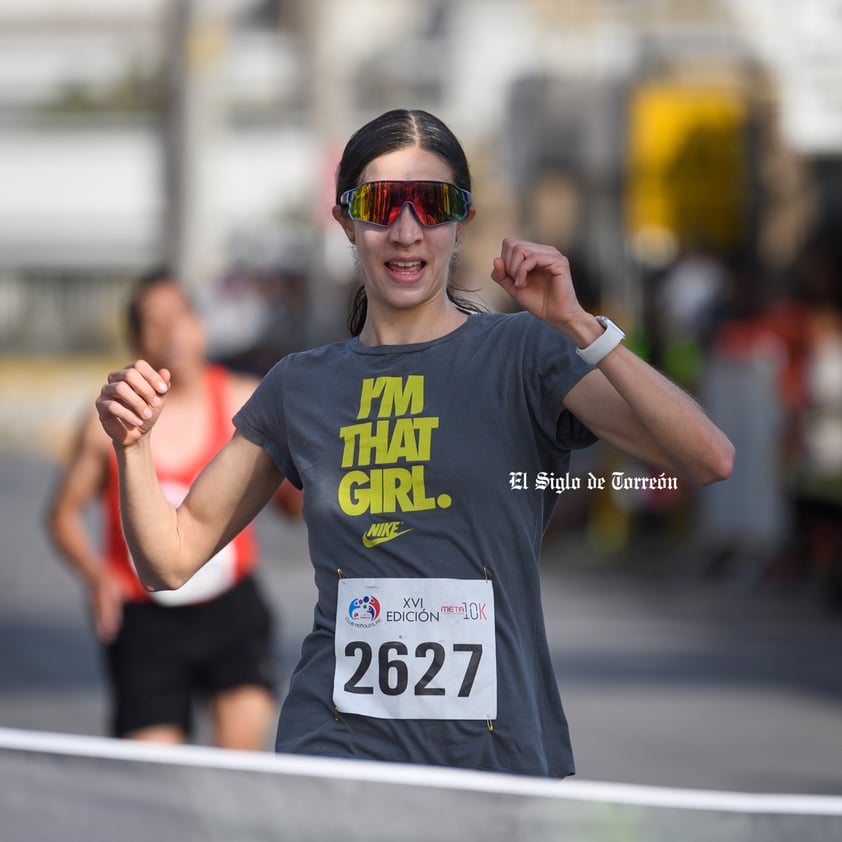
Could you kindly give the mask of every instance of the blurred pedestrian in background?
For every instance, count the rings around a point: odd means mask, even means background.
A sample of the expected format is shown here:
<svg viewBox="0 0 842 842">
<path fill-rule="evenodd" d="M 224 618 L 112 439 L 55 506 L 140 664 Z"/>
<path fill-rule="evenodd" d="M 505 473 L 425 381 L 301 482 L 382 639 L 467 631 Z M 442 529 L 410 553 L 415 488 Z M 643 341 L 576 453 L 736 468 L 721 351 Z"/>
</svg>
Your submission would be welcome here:
<svg viewBox="0 0 842 842">
<path fill-rule="evenodd" d="M 141 585 L 122 533 L 116 459 L 111 442 L 93 410 L 78 430 L 73 450 L 50 504 L 48 525 L 55 545 L 88 589 L 96 634 L 104 646 L 112 695 L 112 733 L 126 738 L 180 743 L 191 736 L 193 706 L 198 697 L 209 699 L 214 743 L 220 747 L 262 749 L 275 705 L 271 613 L 252 574 L 258 559 L 255 537 L 250 527 L 224 546 L 192 581 L 176 591 L 152 595 Z M 155 469 L 169 501 L 178 506 L 195 477 L 233 432 L 231 417 L 252 392 L 258 380 L 207 363 L 205 330 L 186 293 L 166 270 L 157 270 L 138 280 L 127 309 L 129 337 L 135 353 L 172 372 L 170 413 L 156 431 Z M 91 539 L 83 516 L 94 500 L 101 503 L 104 526 L 102 549 Z M 294 516 L 300 506 L 299 493 L 286 483 L 279 495 L 279 505 Z"/>
<path fill-rule="evenodd" d="M 731 483 L 710 491 L 702 505 L 702 528 L 707 540 L 721 538 L 712 565 L 748 585 L 767 583 L 808 588 L 838 605 L 842 602 L 842 298 L 842 255 L 833 226 L 823 223 L 810 232 L 776 292 L 767 278 L 760 282 L 755 271 L 734 275 L 729 305 L 712 335 L 704 388 L 706 405 L 716 408 L 724 428 L 736 442 L 742 457 Z"/>
<path fill-rule="evenodd" d="M 234 370 L 262 377 L 277 362 L 289 353 L 310 347 L 309 327 L 313 321 L 309 297 L 310 282 L 309 269 L 315 262 L 310 230 L 288 222 L 284 225 L 256 226 L 240 234 L 234 241 L 229 266 L 213 289 L 201 303 L 203 320 L 212 338 L 211 354 L 215 360 Z"/>
<path fill-rule="evenodd" d="M 794 414 L 788 457 L 788 489 L 794 504 L 796 540 L 794 550 L 801 579 L 826 594 L 837 607 L 842 606 L 842 255 L 837 226 L 818 227 L 807 239 L 793 267 L 791 295 L 778 311 L 778 322 L 796 328 L 795 340 L 786 345 L 795 384 Z"/>
</svg>

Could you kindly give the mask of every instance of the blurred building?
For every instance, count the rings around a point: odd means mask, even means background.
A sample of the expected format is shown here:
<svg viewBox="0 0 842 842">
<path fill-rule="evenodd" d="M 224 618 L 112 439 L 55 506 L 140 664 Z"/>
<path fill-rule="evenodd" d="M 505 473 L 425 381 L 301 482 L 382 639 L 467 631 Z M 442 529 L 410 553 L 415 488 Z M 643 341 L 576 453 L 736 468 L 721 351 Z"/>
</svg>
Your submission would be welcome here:
<svg viewBox="0 0 842 842">
<path fill-rule="evenodd" d="M 2 350 L 55 352 L 103 349 L 119 341 L 126 281 L 143 268 L 165 261 L 181 267 L 189 244 L 192 269 L 206 284 L 223 263 L 227 239 L 241 229 L 282 215 L 305 213 L 317 168 L 305 111 L 300 43 L 284 32 L 278 4 L 236 3 L 217 4 L 156 2 L 34 0 L 0 6 L 0 244 L 0 343 Z"/>
<path fill-rule="evenodd" d="M 198 291 L 218 283 L 250 230 L 309 226 L 313 248 L 309 281 L 324 334 L 341 309 L 345 285 L 352 270 L 346 243 L 330 223 L 333 175 L 340 149 L 351 130 L 386 108 L 405 105 L 432 109 L 453 125 L 467 147 L 475 170 L 478 215 L 463 258 L 464 284 L 479 289 L 492 306 L 505 306 L 487 282 L 489 258 L 502 237 L 515 232 L 552 242 L 569 253 L 584 291 L 595 299 L 608 298 L 632 320 L 642 319 L 644 274 L 669 262 L 686 243 L 702 239 L 719 247 L 752 249 L 779 263 L 792 255 L 817 199 L 807 160 L 825 168 L 840 155 L 836 121 L 842 122 L 831 36 L 838 28 L 839 0 L 771 14 L 760 0 L 323 0 L 5 0 L 0 15 L 0 351 L 64 351 L 110 347 L 120 332 L 114 316 L 127 278 L 149 264 L 167 260 Z M 825 47 L 813 54 L 803 42 L 814 38 Z M 792 44 L 783 31 L 804 34 Z"/>
</svg>

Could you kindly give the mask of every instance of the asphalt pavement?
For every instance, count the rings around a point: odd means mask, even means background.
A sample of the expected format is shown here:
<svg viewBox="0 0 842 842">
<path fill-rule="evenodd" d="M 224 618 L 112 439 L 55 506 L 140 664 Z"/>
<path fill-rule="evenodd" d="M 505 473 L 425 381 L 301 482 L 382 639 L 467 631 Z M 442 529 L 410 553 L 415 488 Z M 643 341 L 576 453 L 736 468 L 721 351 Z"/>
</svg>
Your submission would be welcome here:
<svg viewBox="0 0 842 842">
<path fill-rule="evenodd" d="M 634 576 L 583 564 L 580 539 L 556 534 L 544 559 L 544 605 L 557 676 L 570 723 L 580 779 L 747 792 L 842 794 L 842 618 L 813 601 L 785 593 L 733 588 L 688 576 L 677 558 L 674 576 L 663 571 Z M 50 546 L 43 528 L 44 505 L 57 471 L 53 460 L 19 450 L 0 454 L 0 726 L 97 735 L 106 734 L 105 685 L 82 591 Z M 315 594 L 307 556 L 305 528 L 266 512 L 257 521 L 263 548 L 262 579 L 276 611 L 276 655 L 283 688 L 311 620 Z"/>
</svg>

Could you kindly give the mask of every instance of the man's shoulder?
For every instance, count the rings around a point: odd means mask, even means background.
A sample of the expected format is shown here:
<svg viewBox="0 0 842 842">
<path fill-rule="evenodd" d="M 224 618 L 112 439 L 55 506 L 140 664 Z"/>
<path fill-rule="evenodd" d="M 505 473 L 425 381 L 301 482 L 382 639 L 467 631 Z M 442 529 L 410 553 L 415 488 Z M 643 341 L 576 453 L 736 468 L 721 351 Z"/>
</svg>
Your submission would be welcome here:
<svg viewBox="0 0 842 842">
<path fill-rule="evenodd" d="M 261 378 L 255 374 L 230 370 L 228 370 L 227 374 L 229 389 L 233 392 L 245 392 L 251 394 L 260 382 Z"/>
<path fill-rule="evenodd" d="M 97 408 L 93 405 L 79 421 L 63 450 L 62 461 L 68 467 L 85 462 L 89 464 L 94 461 L 106 464 L 113 455 L 112 440 L 102 427 Z"/>
<path fill-rule="evenodd" d="M 211 377 L 224 384 L 224 392 L 232 415 L 251 396 L 259 384 L 261 378 L 255 374 L 233 370 L 227 367 L 214 364 L 210 364 L 208 370 Z"/>
</svg>

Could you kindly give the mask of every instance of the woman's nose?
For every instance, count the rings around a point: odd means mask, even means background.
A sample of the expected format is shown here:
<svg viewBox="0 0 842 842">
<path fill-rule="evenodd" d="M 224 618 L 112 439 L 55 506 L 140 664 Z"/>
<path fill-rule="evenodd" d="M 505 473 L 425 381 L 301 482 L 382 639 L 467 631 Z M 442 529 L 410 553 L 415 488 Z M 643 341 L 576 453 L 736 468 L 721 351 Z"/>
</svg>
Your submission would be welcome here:
<svg viewBox="0 0 842 842">
<path fill-rule="evenodd" d="M 419 240 L 422 235 L 422 231 L 423 227 L 417 218 L 416 213 L 411 203 L 407 202 L 403 207 L 398 217 L 392 225 L 390 229 L 390 235 L 394 240 L 402 242 Z"/>
</svg>

